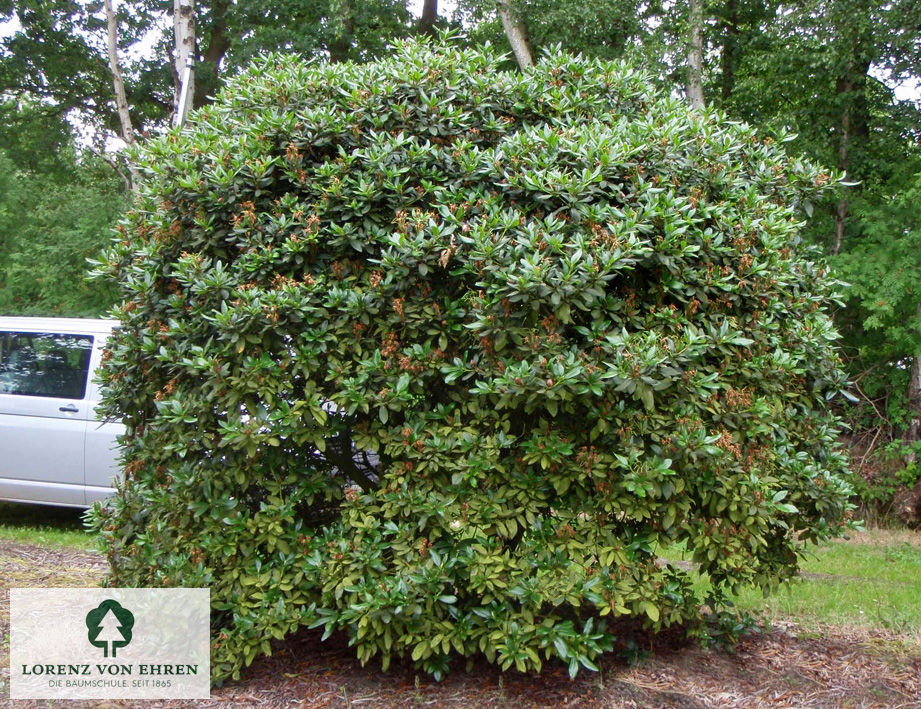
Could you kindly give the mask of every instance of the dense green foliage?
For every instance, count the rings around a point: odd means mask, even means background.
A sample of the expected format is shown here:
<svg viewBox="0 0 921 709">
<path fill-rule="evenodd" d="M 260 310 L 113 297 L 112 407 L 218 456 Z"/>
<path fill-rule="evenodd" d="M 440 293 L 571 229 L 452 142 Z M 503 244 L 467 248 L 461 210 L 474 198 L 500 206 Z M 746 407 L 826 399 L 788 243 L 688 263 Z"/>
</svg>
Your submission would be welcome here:
<svg viewBox="0 0 921 709">
<path fill-rule="evenodd" d="M 23 215 L 8 231 L 7 249 L 0 259 L 0 313 L 30 315 L 101 316 L 116 300 L 115 290 L 102 284 L 88 281 L 86 277 L 87 259 L 98 256 L 99 250 L 107 244 L 111 230 L 122 212 L 126 201 L 123 192 L 102 166 L 97 166 L 85 180 L 64 186 L 21 179 L 16 182 L 17 198 L 13 200 L 15 209 Z"/>
<path fill-rule="evenodd" d="M 116 290 L 99 282 L 91 283 L 85 277 L 87 258 L 95 257 L 111 238 L 111 231 L 127 202 L 124 186 L 107 165 L 91 156 L 79 156 L 69 126 L 59 117 L 50 116 L 38 106 L 9 101 L 0 105 L 0 314 L 55 315 L 101 315 L 116 302 Z"/>
<path fill-rule="evenodd" d="M 768 590 L 794 574 L 806 543 L 840 532 L 848 514 L 835 419 L 825 404 L 843 385 L 826 308 L 835 288 L 823 265 L 796 244 L 800 222 L 794 207 L 836 179 L 714 112 L 701 114 L 651 89 L 648 77 L 625 66 L 554 54 L 525 75 L 498 71 L 501 58 L 487 51 L 408 43 L 375 64 L 308 64 L 283 55 L 264 59 L 236 79 L 185 130 L 150 142 L 139 151 L 140 195 L 102 267 L 122 288 L 121 325 L 105 369 L 105 410 L 125 420 L 125 481 L 110 504 L 93 512 L 108 549 L 112 585 L 208 586 L 214 607 L 212 665 L 216 678 L 235 675 L 270 643 L 308 624 L 347 632 L 361 660 L 408 656 L 439 677 L 454 656 L 483 655 L 503 668 L 536 669 L 548 658 L 587 667 L 614 639 L 616 617 L 640 618 L 652 629 L 699 622 L 703 602 L 722 609 L 725 593 L 748 584 Z M 656 562 L 661 546 L 684 543 L 712 582 L 712 595 L 704 599 L 687 571 Z"/>
<path fill-rule="evenodd" d="M 634 54 L 641 47 L 636 40 L 649 38 L 650 32 L 644 24 L 643 8 L 638 0 L 601 0 L 591 3 L 578 2 L 574 0 L 512 0 L 511 5 L 513 11 L 526 27 L 528 40 L 533 50 L 538 53 L 560 44 L 570 53 L 583 53 L 589 56 L 610 59 Z M 467 30 L 470 41 L 477 43 L 489 42 L 506 49 L 507 43 L 501 23 L 496 13 L 496 2 L 492 0 L 457 0 L 455 14 Z M 508 66 L 514 61 L 508 57 Z M 648 16 L 656 15 L 651 9 Z M 647 48 L 652 49 L 651 41 Z"/>
<path fill-rule="evenodd" d="M 841 278 L 852 284 L 846 294 L 849 307 L 840 317 L 847 327 L 855 361 L 862 365 L 861 390 L 866 397 L 878 403 L 882 412 L 874 412 L 868 405 L 861 410 L 863 417 L 855 422 L 860 430 L 883 423 L 876 418 L 882 418 L 901 428 L 905 428 L 911 415 L 906 400 L 909 373 L 907 353 L 921 352 L 921 233 L 921 220 L 918 216 L 918 206 L 921 201 L 921 172 L 897 194 L 870 204 L 860 200 L 854 206 L 856 227 L 862 238 L 835 259 Z"/>
<path fill-rule="evenodd" d="M 921 177 L 919 173 L 898 193 L 884 200 L 859 200 L 854 205 L 855 220 L 860 239 L 835 259 L 838 272 L 852 286 L 846 290 L 847 307 L 838 317 L 847 334 L 845 341 L 851 368 L 855 371 L 854 390 L 860 397 L 860 405 L 851 407 L 848 412 L 855 442 L 854 486 L 866 516 L 878 519 L 892 517 L 909 490 L 921 497 L 921 466 L 917 463 L 921 442 L 903 438 L 917 412 L 912 406 L 908 396 L 912 361 L 908 353 L 921 353 L 921 220 L 918 215 L 918 205 L 921 198 Z M 905 522 L 921 523 L 921 518 L 903 510 L 897 515 Z"/>
<path fill-rule="evenodd" d="M 731 117 L 757 126 L 762 135 L 797 134 L 787 149 L 847 173 L 848 183 L 813 202 L 803 238 L 822 247 L 847 279 L 846 306 L 834 315 L 843 337 L 841 345 L 856 401 L 842 403 L 841 411 L 850 426 L 849 440 L 864 477 L 892 469 L 899 479 L 911 479 L 910 470 L 894 469 L 891 451 L 899 449 L 909 465 L 912 449 L 921 447 L 921 396 L 912 396 L 908 383 L 911 361 L 921 356 L 921 302 L 911 285 L 919 268 L 918 250 L 910 243 L 921 222 L 911 204 L 921 166 L 921 101 L 895 98 L 894 85 L 918 85 L 921 68 L 921 2 L 901 0 L 881 4 L 865 0 L 806 0 L 792 4 L 778 0 L 715 0 L 704 4 L 703 40 L 705 99 Z M 560 42 L 565 50 L 603 57 L 626 57 L 642 63 L 670 93 L 679 90 L 687 75 L 690 3 L 638 3 L 634 0 L 611 0 L 590 4 L 573 0 L 513 0 L 512 4 L 535 51 Z M 493 0 L 458 0 L 464 21 L 471 25 L 471 38 L 504 42 Z"/>
<path fill-rule="evenodd" d="M 884 510 L 892 506 L 893 494 L 918 475 L 912 470 L 910 450 L 917 445 L 910 424 L 921 416 L 921 401 L 910 402 L 909 372 L 913 358 L 921 357 L 921 303 L 916 284 L 921 262 L 917 246 L 921 225 L 916 207 L 917 175 L 921 169 L 921 102 L 894 99 L 892 86 L 903 80 L 913 84 L 921 73 L 921 4 L 905 0 L 882 4 L 861 0 L 812 0 L 799 4 L 768 4 L 726 0 L 728 28 L 720 39 L 725 53 L 712 77 L 713 96 L 729 113 L 769 131 L 788 128 L 799 135 L 791 148 L 846 172 L 849 185 L 817 201 L 804 238 L 822 246 L 840 277 L 850 285 L 845 291 L 845 306 L 835 314 L 848 375 L 856 401 L 841 408 L 849 424 L 858 493 L 865 504 Z"/>
</svg>

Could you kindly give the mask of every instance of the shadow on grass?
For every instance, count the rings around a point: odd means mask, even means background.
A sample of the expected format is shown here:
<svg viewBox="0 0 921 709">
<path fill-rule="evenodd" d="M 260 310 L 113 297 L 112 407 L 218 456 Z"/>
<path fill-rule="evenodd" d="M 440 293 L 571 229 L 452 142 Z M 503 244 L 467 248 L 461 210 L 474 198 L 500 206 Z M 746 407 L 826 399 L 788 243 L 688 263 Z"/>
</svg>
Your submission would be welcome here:
<svg viewBox="0 0 921 709">
<path fill-rule="evenodd" d="M 86 549 L 94 547 L 93 538 L 85 529 L 83 520 L 84 510 L 80 509 L 7 502 L 0 502 L 0 538 L 16 542 L 36 544 L 49 544 L 59 546 L 74 546 Z"/>
<path fill-rule="evenodd" d="M 0 524 L 21 526 L 48 527 L 63 530 L 83 530 L 83 509 L 60 507 L 32 504 L 5 502 L 0 502 Z"/>
</svg>

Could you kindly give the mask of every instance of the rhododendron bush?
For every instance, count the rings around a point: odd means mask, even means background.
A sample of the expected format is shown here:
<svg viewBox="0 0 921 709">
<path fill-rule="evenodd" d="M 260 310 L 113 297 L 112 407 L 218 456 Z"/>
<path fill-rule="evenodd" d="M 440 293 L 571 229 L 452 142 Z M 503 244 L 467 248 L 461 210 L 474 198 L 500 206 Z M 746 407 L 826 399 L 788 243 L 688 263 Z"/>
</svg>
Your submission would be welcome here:
<svg viewBox="0 0 921 709">
<path fill-rule="evenodd" d="M 214 678 L 233 676 L 278 640 L 305 626 L 346 632 L 361 661 L 405 656 L 439 678 L 456 658 L 482 655 L 503 668 L 538 669 L 550 659 L 587 667 L 616 640 L 618 619 L 642 620 L 650 630 L 700 624 L 703 604 L 718 612 L 741 586 L 772 589 L 795 573 L 806 544 L 842 532 L 849 512 L 835 420 L 826 403 L 844 388 L 827 311 L 837 285 L 798 240 L 800 206 L 838 179 L 743 126 L 656 92 L 645 74 L 624 65 L 554 54 L 524 74 L 503 72 L 493 50 L 411 42 L 396 46 L 388 59 L 365 65 L 310 63 L 288 56 L 265 57 L 231 82 L 186 128 L 147 142 L 136 155 L 141 192 L 100 268 L 122 288 L 121 325 L 106 357 L 104 410 L 125 421 L 124 476 L 116 497 L 92 514 L 108 548 L 112 585 L 211 587 Z M 662 559 L 675 548 L 687 550 L 705 579 Z"/>
</svg>

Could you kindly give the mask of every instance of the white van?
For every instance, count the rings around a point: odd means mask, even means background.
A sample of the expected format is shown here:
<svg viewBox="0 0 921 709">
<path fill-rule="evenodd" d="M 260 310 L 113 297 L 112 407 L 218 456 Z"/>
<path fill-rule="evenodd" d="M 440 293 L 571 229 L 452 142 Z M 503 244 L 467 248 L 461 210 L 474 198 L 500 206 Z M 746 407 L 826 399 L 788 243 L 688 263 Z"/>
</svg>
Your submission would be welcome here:
<svg viewBox="0 0 921 709">
<path fill-rule="evenodd" d="M 0 500 L 5 500 L 76 507 L 85 507 L 113 493 L 113 480 L 118 471 L 116 438 L 123 430 L 121 423 L 101 423 L 95 411 L 99 398 L 98 387 L 93 381 L 106 341 L 117 321 L 81 319 L 16 317 L 0 317 Z"/>
</svg>

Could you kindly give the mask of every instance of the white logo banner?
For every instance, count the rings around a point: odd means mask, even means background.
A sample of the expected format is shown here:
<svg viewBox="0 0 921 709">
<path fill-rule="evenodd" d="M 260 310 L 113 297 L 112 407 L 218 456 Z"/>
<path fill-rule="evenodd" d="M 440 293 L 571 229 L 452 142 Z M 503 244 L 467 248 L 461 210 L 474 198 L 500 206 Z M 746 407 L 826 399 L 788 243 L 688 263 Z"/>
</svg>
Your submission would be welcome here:
<svg viewBox="0 0 921 709">
<path fill-rule="evenodd" d="M 207 698 L 210 693 L 210 591 L 206 589 L 82 589 L 14 589 L 10 589 L 10 698 L 112 699 Z"/>
</svg>

